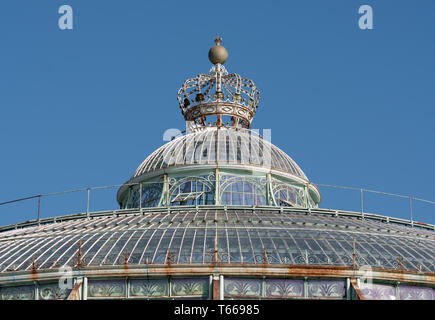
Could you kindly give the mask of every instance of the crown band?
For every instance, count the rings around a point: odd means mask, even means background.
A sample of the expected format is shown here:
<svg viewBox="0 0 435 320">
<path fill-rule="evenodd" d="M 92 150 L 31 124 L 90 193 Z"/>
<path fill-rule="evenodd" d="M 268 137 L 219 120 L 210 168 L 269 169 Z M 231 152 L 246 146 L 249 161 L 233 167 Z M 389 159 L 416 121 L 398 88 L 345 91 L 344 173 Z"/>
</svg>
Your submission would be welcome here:
<svg viewBox="0 0 435 320">
<path fill-rule="evenodd" d="M 219 64 L 215 64 L 211 69 L 209 74 L 199 74 L 197 77 L 186 80 L 178 92 L 178 101 L 184 117 L 186 121 L 192 121 L 199 126 L 205 126 L 211 115 L 217 117 L 216 124 L 220 126 L 224 125 L 220 117 L 224 115 L 230 116 L 232 121 L 232 125 L 242 127 L 249 128 L 257 109 L 260 97 L 260 93 L 252 80 L 243 78 L 237 73 L 229 74 L 223 65 Z"/>
</svg>

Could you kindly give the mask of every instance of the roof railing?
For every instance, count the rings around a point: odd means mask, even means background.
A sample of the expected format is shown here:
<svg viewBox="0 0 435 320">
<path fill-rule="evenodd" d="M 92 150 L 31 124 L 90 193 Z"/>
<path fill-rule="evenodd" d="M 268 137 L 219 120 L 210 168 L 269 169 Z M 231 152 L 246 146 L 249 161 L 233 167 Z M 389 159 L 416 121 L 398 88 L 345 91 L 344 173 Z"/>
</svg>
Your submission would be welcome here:
<svg viewBox="0 0 435 320">
<path fill-rule="evenodd" d="M 53 223 L 86 218 L 95 218 L 105 216 L 150 213 L 159 213 L 163 212 L 170 213 L 189 210 L 220 210 L 224 211 L 239 210 L 254 210 L 258 213 L 263 210 L 270 212 L 275 212 L 281 214 L 295 213 L 306 214 L 325 215 L 337 217 L 345 217 L 362 218 L 362 214 L 358 212 L 318 208 L 285 207 L 267 206 L 234 206 L 228 205 L 224 206 L 210 205 L 188 205 L 184 206 L 162 207 L 133 208 L 124 209 L 77 213 L 60 216 L 45 218 L 39 220 L 32 220 L 20 223 L 12 224 L 0 227 L 0 232 L 37 226 Z M 396 224 L 410 227 L 418 227 L 426 230 L 435 231 L 435 225 L 429 224 L 398 218 L 391 217 L 370 213 L 364 213 L 364 219 L 377 221 L 392 224 Z"/>
<path fill-rule="evenodd" d="M 431 230 L 435 230 L 434 225 L 415 221 L 414 217 L 415 213 L 414 203 L 419 202 L 432 205 L 435 205 L 435 201 L 426 200 L 417 197 L 379 191 L 362 188 L 349 187 L 323 184 L 314 184 L 318 187 L 339 189 L 356 191 L 360 193 L 360 212 L 343 210 L 296 207 L 260 206 L 256 205 L 255 210 L 259 210 L 266 209 L 270 211 L 293 212 L 302 212 L 308 214 L 327 214 L 357 217 L 363 219 L 369 219 L 376 220 L 388 223 L 393 223 L 422 228 Z M 82 188 L 71 190 L 49 193 L 34 195 L 8 201 L 0 202 L 0 209 L 3 206 L 37 198 L 36 219 L 1 227 L 0 231 L 7 230 L 14 228 L 37 225 L 70 219 L 88 217 L 88 218 L 100 215 L 113 214 L 126 214 L 130 212 L 137 212 L 140 208 L 140 212 L 145 212 L 155 211 L 157 207 L 147 207 L 142 205 L 137 208 L 96 211 L 90 211 L 90 205 L 91 197 L 95 191 L 119 188 L 124 185 L 130 186 L 134 186 L 159 183 L 160 182 L 146 182 L 132 183 L 112 185 Z M 48 218 L 41 219 L 41 199 L 80 192 L 87 192 L 85 208 L 85 212 L 70 214 Z M 409 219 L 387 216 L 366 212 L 364 208 L 367 201 L 364 195 L 369 193 L 377 194 L 404 199 L 409 199 Z M 186 206 L 178 205 L 176 206 L 167 206 L 164 208 L 171 211 L 189 208 L 193 206 Z M 210 209 L 219 209 L 224 207 L 219 205 L 195 205 L 192 207 L 206 207 Z M 226 205 L 227 210 L 231 210 L 234 207 L 253 210 L 253 206 L 236 206 Z"/>
</svg>

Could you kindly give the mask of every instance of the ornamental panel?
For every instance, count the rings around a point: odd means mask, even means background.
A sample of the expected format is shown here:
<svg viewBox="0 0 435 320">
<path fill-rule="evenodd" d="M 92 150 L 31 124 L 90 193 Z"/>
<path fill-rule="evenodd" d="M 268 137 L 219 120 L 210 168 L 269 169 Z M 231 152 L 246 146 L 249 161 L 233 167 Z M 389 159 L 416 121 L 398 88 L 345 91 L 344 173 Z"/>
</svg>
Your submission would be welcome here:
<svg viewBox="0 0 435 320">
<path fill-rule="evenodd" d="M 35 297 L 35 289 L 33 285 L 28 285 L 26 286 L 8 287 L 4 287 L 0 288 L 0 300 L 33 300 Z"/>
<path fill-rule="evenodd" d="M 262 296 L 262 279 L 240 278 L 225 278 L 224 283 L 224 292 L 225 296 L 243 297 L 247 297 L 251 296 L 260 297 Z"/>
<path fill-rule="evenodd" d="M 361 286 L 361 291 L 364 298 L 368 300 L 396 300 L 396 296 L 395 287 L 392 285 L 376 284 L 367 284 Z"/>
<path fill-rule="evenodd" d="M 54 283 L 46 284 L 40 284 L 38 289 L 39 293 L 39 299 L 42 300 L 65 300 L 69 295 L 71 291 L 71 289 L 65 288 L 60 288 L 58 282 Z"/>
<path fill-rule="evenodd" d="M 125 296 L 125 291 L 126 293 L 125 286 L 126 288 L 125 280 L 88 280 L 88 297 L 104 298 L 111 297 L 121 297 Z"/>
<path fill-rule="evenodd" d="M 338 298 L 344 298 L 346 294 L 345 285 L 345 280 L 308 280 L 308 297 L 317 298 L 325 297 Z"/>
<path fill-rule="evenodd" d="M 276 279 L 266 279 L 266 297 L 274 298 L 278 298 L 303 297 L 304 295 L 304 280 Z"/>
<path fill-rule="evenodd" d="M 171 279 L 171 296 L 209 296 L 209 278 L 181 278 L 179 279 Z"/>
<path fill-rule="evenodd" d="M 399 286 L 399 294 L 400 300 L 435 300 L 435 294 L 434 289 L 426 287 L 404 286 Z"/>
<path fill-rule="evenodd" d="M 168 296 L 169 289 L 168 288 L 168 279 L 131 279 L 130 282 L 130 290 L 129 294 L 133 297 L 161 297 Z"/>
</svg>

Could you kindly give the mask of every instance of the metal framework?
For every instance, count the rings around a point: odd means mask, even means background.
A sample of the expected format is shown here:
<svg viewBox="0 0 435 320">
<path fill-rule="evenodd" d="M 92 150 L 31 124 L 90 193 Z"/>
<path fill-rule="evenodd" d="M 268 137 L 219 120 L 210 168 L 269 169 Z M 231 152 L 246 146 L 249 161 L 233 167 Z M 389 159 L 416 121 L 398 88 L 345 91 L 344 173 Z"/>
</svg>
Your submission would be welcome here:
<svg viewBox="0 0 435 320">
<path fill-rule="evenodd" d="M 320 209 L 311 212 L 290 208 L 283 210 L 227 208 L 203 209 L 181 208 L 174 210 L 131 211 L 123 215 L 106 214 L 88 219 L 76 219 L 63 222 L 7 231 L 0 233 L 0 272 L 54 268 L 64 265 L 76 265 L 80 242 L 81 263 L 88 266 L 119 265 L 125 263 L 141 265 L 165 263 L 166 259 L 183 264 L 195 263 L 208 264 L 217 258 L 219 262 L 239 264 L 252 263 L 289 264 L 341 266 L 364 265 L 380 268 L 402 268 L 410 271 L 435 272 L 435 236 L 433 231 L 425 230 L 343 215 L 327 214 Z"/>
<path fill-rule="evenodd" d="M 217 115 L 215 125 L 219 127 L 226 125 L 222 120 L 223 115 L 229 116 L 231 120 L 231 126 L 249 128 L 252 120 L 256 112 L 260 97 L 260 93 L 252 80 L 242 77 L 235 73 L 229 74 L 223 65 L 218 63 L 213 66 L 208 74 L 200 74 L 194 78 L 187 79 L 178 92 L 178 99 L 180 107 L 184 116 L 185 120 L 191 122 L 192 128 L 205 127 L 207 124 L 207 117 Z"/>
<path fill-rule="evenodd" d="M 131 178 L 132 180 L 142 175 L 158 170 L 166 169 L 171 167 L 209 165 L 236 165 L 240 167 L 251 166 L 273 169 L 291 174 L 298 178 L 308 181 L 308 179 L 300 167 L 284 152 L 259 135 L 255 130 L 237 129 L 225 128 L 207 127 L 174 139 L 156 150 L 149 156 L 145 160 L 137 169 Z"/>
<path fill-rule="evenodd" d="M 435 293 L 433 289 L 423 284 L 416 286 L 409 286 L 399 281 L 378 281 L 368 286 L 361 281 L 362 273 L 348 268 L 334 268 L 334 275 L 325 280 L 314 277 L 300 276 L 308 271 L 321 275 L 327 274 L 333 271 L 320 267 L 313 267 L 307 270 L 297 265 L 287 273 L 284 268 L 274 268 L 273 273 L 261 272 L 262 277 L 247 277 L 243 267 L 223 265 L 214 265 L 213 270 L 220 272 L 220 276 L 213 273 L 211 267 L 204 267 L 192 266 L 197 275 L 193 277 L 178 266 L 165 265 L 167 266 L 154 266 L 147 269 L 148 275 L 144 277 L 143 270 L 134 268 L 126 270 L 111 267 L 98 270 L 94 268 L 80 269 L 75 269 L 73 273 L 72 286 L 68 288 L 60 288 L 50 271 L 40 273 L 30 281 L 26 276 L 16 274 L 22 280 L 19 286 L 0 286 L 0 300 L 18 299 L 53 300 L 65 299 L 72 300 L 105 299 L 180 299 L 333 299 L 349 299 L 430 300 L 435 299 Z M 391 279 L 399 275 L 393 271 L 385 271 L 381 272 L 374 270 L 374 275 L 378 278 Z M 252 269 L 253 273 L 258 273 L 264 266 Z M 103 271 L 106 277 L 97 277 Z M 409 279 L 417 278 L 410 275 Z M 1 276 L 0 283 L 4 282 Z"/>
</svg>

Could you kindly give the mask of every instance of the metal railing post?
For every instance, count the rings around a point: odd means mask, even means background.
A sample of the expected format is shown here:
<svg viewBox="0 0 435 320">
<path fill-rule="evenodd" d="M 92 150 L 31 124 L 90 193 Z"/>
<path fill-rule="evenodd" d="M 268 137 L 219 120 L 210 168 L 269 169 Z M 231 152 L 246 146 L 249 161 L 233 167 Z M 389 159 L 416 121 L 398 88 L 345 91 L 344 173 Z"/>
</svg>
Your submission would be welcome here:
<svg viewBox="0 0 435 320">
<path fill-rule="evenodd" d="M 215 196 L 215 202 L 214 200 L 215 205 L 219 205 L 221 204 L 220 193 L 220 181 L 219 172 L 219 168 L 216 168 L 215 171 L 215 193 L 214 198 Z"/>
<path fill-rule="evenodd" d="M 88 188 L 87 189 L 87 201 L 86 214 L 89 219 L 89 211 L 90 195 L 90 190 L 92 189 Z"/>
<path fill-rule="evenodd" d="M 308 182 L 304 187 L 305 199 L 305 208 L 308 208 L 309 206 L 309 189 L 308 184 L 309 186 Z"/>
<path fill-rule="evenodd" d="M 40 226 L 40 203 L 41 195 L 39 195 L 38 198 L 38 210 L 37 221 L 37 225 Z"/>
<path fill-rule="evenodd" d="M 361 195 L 360 198 L 361 196 L 361 212 L 363 218 L 364 216 L 364 212 L 363 197 L 363 190 L 361 187 L 360 191 Z"/>
<path fill-rule="evenodd" d="M 142 209 L 142 183 L 143 182 L 139 183 L 139 208 Z"/>
<path fill-rule="evenodd" d="M 169 184 L 168 177 L 167 173 L 164 173 L 164 177 L 163 192 L 163 199 L 162 201 L 165 206 L 168 207 L 170 206 L 169 187 Z"/>
<path fill-rule="evenodd" d="M 412 200 L 412 196 L 409 197 L 410 205 L 410 220 L 412 224 L 413 221 L 413 213 Z"/>
</svg>

